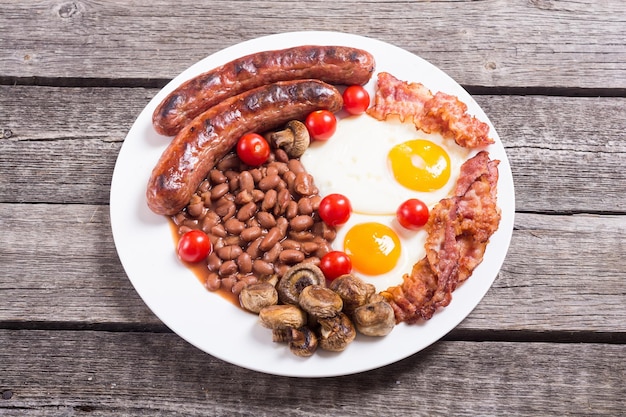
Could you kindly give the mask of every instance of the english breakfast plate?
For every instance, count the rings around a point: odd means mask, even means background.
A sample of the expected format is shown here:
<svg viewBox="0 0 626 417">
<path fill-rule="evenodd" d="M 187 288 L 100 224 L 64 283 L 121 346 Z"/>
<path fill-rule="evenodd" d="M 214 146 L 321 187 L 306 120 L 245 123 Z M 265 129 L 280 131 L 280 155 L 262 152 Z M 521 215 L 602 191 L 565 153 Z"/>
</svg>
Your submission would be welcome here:
<svg viewBox="0 0 626 417">
<path fill-rule="evenodd" d="M 438 340 L 458 325 L 479 303 L 494 281 L 505 259 L 512 233 L 515 207 L 513 182 L 509 162 L 499 136 L 487 116 L 474 100 L 461 86 L 439 69 L 412 53 L 382 41 L 350 34 L 331 32 L 294 32 L 273 35 L 250 40 L 219 51 L 194 64 L 170 82 L 150 101 L 137 118 L 124 141 L 115 166 L 111 185 L 110 208 L 113 236 L 120 260 L 132 284 L 142 299 L 161 321 L 182 338 L 206 353 L 238 366 L 264 373 L 295 377 L 325 377 L 352 374 L 385 366 L 417 353 Z M 488 244 L 483 261 L 474 271 L 472 276 L 454 291 L 450 305 L 436 312 L 431 319 L 417 325 L 398 324 L 387 337 L 358 336 L 345 351 L 337 353 L 318 350 L 312 357 L 302 358 L 292 355 L 284 344 L 273 343 L 271 331 L 260 326 L 256 315 L 246 312 L 218 294 L 206 290 L 195 274 L 177 259 L 171 227 L 167 218 L 153 213 L 146 204 L 146 187 L 152 170 L 170 139 L 155 132 L 152 126 L 152 113 L 165 96 L 186 80 L 236 58 L 258 51 L 286 48 L 306 44 L 354 46 L 369 51 L 376 58 L 376 72 L 388 72 L 402 80 L 421 83 L 434 92 L 440 91 L 456 96 L 468 106 L 468 112 L 489 125 L 494 144 L 487 147 L 492 159 L 499 159 L 498 202 L 502 215 L 499 227 Z M 376 79 L 375 74 L 365 87 L 373 97 Z"/>
</svg>

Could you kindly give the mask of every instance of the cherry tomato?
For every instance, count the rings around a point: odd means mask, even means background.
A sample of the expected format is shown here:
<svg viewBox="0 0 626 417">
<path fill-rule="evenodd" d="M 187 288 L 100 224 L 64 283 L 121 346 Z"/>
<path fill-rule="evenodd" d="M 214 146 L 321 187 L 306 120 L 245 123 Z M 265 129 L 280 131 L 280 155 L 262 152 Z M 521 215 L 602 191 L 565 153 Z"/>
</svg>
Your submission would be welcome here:
<svg viewBox="0 0 626 417">
<path fill-rule="evenodd" d="M 330 226 L 338 226 L 347 222 L 351 214 L 352 208 L 349 200 L 346 196 L 336 193 L 334 194 L 330 194 L 324 197 L 320 202 L 318 212 L 323 221 Z"/>
<path fill-rule="evenodd" d="M 318 110 L 309 114 L 305 120 L 305 124 L 312 139 L 320 141 L 326 141 L 333 135 L 336 129 L 337 121 L 335 115 L 331 112 L 327 110 Z"/>
<path fill-rule="evenodd" d="M 370 102 L 370 98 L 369 94 L 362 86 L 358 85 L 353 85 L 346 88 L 343 93 L 344 109 L 349 113 L 353 115 L 357 115 L 361 114 L 365 112 L 369 106 Z"/>
<path fill-rule="evenodd" d="M 246 164 L 252 166 L 257 166 L 263 164 L 268 158 L 270 154 L 270 146 L 264 137 L 255 133 L 249 133 L 242 136 L 237 143 L 237 153 L 240 159 Z"/>
<path fill-rule="evenodd" d="M 399 207 L 396 214 L 399 222 L 405 228 L 412 230 L 416 230 L 423 226 L 427 223 L 429 216 L 429 211 L 427 206 L 419 199 L 409 199 L 402 203 Z"/>
<path fill-rule="evenodd" d="M 179 258 L 185 262 L 194 263 L 199 262 L 206 258 L 210 253 L 212 249 L 212 245 L 207 234 L 200 230 L 191 230 L 182 235 L 179 241 L 177 250 Z"/>
<path fill-rule="evenodd" d="M 350 273 L 352 269 L 352 263 L 349 257 L 346 253 L 339 251 L 330 251 L 320 259 L 320 268 L 324 274 L 327 280 L 331 281 L 342 275 Z"/>
</svg>

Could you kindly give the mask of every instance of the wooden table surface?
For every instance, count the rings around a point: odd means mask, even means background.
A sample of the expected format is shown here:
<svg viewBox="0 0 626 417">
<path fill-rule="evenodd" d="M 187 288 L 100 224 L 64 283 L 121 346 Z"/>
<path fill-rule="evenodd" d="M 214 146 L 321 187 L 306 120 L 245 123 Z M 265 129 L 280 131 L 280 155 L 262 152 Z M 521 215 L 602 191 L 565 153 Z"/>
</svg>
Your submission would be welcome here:
<svg viewBox="0 0 626 417">
<path fill-rule="evenodd" d="M 10 1 L 0 7 L 0 282 L 0 416 L 289 415 L 296 416 L 431 415 L 623 415 L 626 409 L 626 68 L 626 3 L 620 0 L 350 1 L 336 2 L 214 1 L 203 4 L 189 1 Z M 475 310 L 455 329 L 431 347 L 389 366 L 355 375 L 318 379 L 298 379 L 261 374 L 223 362 L 188 344 L 162 324 L 140 299 L 123 270 L 114 245 L 109 218 L 110 181 L 118 152 L 133 121 L 159 89 L 191 64 L 220 49 L 262 35 L 298 30 L 333 30 L 378 38 L 413 52 L 444 70 L 471 93 L 496 126 L 511 163 L 516 190 L 515 225 L 510 250 L 495 283 Z"/>
</svg>

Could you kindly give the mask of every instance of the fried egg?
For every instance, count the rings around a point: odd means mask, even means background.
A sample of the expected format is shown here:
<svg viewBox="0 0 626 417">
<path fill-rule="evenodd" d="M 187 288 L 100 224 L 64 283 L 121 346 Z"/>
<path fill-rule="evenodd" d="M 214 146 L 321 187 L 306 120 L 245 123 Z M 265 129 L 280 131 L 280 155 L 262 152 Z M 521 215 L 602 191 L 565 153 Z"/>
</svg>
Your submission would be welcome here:
<svg viewBox="0 0 626 417">
<path fill-rule="evenodd" d="M 412 231 L 404 228 L 398 223 L 395 213 L 401 203 L 411 198 L 418 198 L 431 208 L 441 200 L 452 194 L 463 163 L 470 156 L 470 150 L 461 147 L 451 140 L 444 139 L 438 134 L 428 134 L 417 130 L 411 122 L 400 122 L 397 118 L 380 121 L 364 114 L 339 119 L 335 134 L 326 142 L 314 142 L 301 158 L 302 163 L 315 180 L 321 196 L 336 193 L 344 194 L 350 200 L 353 211 L 348 222 L 337 228 L 337 235 L 332 248 L 346 252 L 352 260 L 354 273 L 381 291 L 401 283 L 403 275 L 410 272 L 414 264 L 425 255 L 424 243 L 427 235 L 425 230 Z"/>
</svg>

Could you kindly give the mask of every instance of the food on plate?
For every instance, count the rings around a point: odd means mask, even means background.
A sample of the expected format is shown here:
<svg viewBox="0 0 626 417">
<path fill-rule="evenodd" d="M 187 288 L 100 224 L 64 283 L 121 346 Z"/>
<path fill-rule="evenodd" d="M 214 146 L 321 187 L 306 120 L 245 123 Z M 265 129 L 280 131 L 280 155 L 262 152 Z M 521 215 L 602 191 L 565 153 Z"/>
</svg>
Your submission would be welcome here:
<svg viewBox="0 0 626 417">
<path fill-rule="evenodd" d="M 317 79 L 333 84 L 358 85 L 368 82 L 375 68 L 374 57 L 368 52 L 355 48 L 343 46 L 327 46 L 307 45 L 278 50 L 258 52 L 236 59 L 221 66 L 201 74 L 185 82 L 171 93 L 158 105 L 153 114 L 153 125 L 158 133 L 171 136 L 175 135 L 196 117 L 213 106 L 239 93 L 279 81 L 287 81 L 297 79 Z"/>
<path fill-rule="evenodd" d="M 232 149 L 242 135 L 249 132 L 264 132 L 283 125 L 290 120 L 301 119 L 313 111 L 323 109 L 338 111 L 342 105 L 341 95 L 335 87 L 317 80 L 298 80 L 276 83 L 250 90 L 220 102 L 193 120 L 180 131 L 165 150 L 152 172 L 147 189 L 147 198 L 150 209 L 158 214 L 171 215 L 176 214 L 188 204 L 192 195 L 217 161 Z"/>
<path fill-rule="evenodd" d="M 374 105 L 368 110 L 368 114 L 380 120 L 384 120 L 390 115 L 397 115 L 403 120 L 408 119 L 412 121 L 417 128 L 427 133 L 439 133 L 445 138 L 452 138 L 461 146 L 474 148 L 488 145 L 494 143 L 493 139 L 489 138 L 489 125 L 466 113 L 467 105 L 454 96 L 441 92 L 434 94 L 421 83 L 410 83 L 399 80 L 387 72 L 378 73 L 377 88 Z"/>
<path fill-rule="evenodd" d="M 204 74 L 181 87 L 155 111 L 155 129 L 161 129 L 165 120 L 185 124 L 155 166 L 147 189 L 148 205 L 156 213 L 170 216 L 182 239 L 194 231 L 207 237 L 211 249 L 202 253 L 207 267 L 202 279 L 207 289 L 236 295 L 241 308 L 259 315 L 260 324 L 272 330 L 272 341 L 286 343 L 296 356 L 308 357 L 318 349 L 343 352 L 359 333 L 377 338 L 389 334 L 398 322 L 412 323 L 430 319 L 437 309 L 449 305 L 453 290 L 471 275 L 482 260 L 488 240 L 498 227 L 501 215 L 497 203 L 498 161 L 491 160 L 485 148 L 492 143 L 487 124 L 466 113 L 468 107 L 456 97 L 440 92 L 433 94 L 423 84 L 404 82 L 385 72 L 379 74 L 372 108 L 368 91 L 360 85 L 350 85 L 342 91 L 318 79 L 300 80 L 302 71 L 284 75 L 291 81 L 278 81 L 278 56 L 303 53 L 302 47 L 251 55 Z M 200 93 L 190 101 L 178 103 L 187 91 L 205 87 L 214 76 L 236 78 L 237 67 L 253 61 L 262 63 L 262 71 L 242 90 L 225 88 L 227 95 L 190 121 L 186 108 L 197 109 Z M 355 50 L 355 61 L 342 48 L 340 66 L 347 71 L 333 82 L 363 84 L 373 75 L 373 61 L 366 52 Z M 338 47 L 305 47 L 328 55 L 309 74 L 327 74 L 330 56 L 338 52 Z M 352 78 L 348 68 L 360 73 Z M 334 114 L 345 109 L 340 119 Z M 298 61 L 314 58 L 299 56 Z"/>
<path fill-rule="evenodd" d="M 490 160 L 487 152 L 482 151 L 465 163 L 453 197 L 444 199 L 432 209 L 427 225 L 426 256 L 415 264 L 410 274 L 405 275 L 401 284 L 387 289 L 382 294 L 392 305 L 398 322 L 414 323 L 420 320 L 429 320 L 437 308 L 447 306 L 451 300 L 451 294 L 461 282 L 467 279 L 482 260 L 489 238 L 497 230 L 500 219 L 500 210 L 496 203 L 496 187 L 498 178 L 497 161 Z"/>
</svg>

